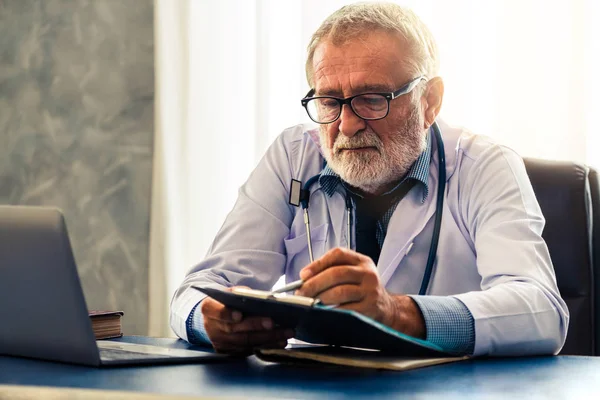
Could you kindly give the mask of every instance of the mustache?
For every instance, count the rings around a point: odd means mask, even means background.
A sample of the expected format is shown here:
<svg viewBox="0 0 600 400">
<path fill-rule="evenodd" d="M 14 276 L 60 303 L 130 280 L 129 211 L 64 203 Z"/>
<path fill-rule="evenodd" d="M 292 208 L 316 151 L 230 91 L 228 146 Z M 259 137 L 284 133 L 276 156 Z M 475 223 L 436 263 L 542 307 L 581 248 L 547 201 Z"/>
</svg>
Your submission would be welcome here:
<svg viewBox="0 0 600 400">
<path fill-rule="evenodd" d="M 375 147 L 380 153 L 383 146 L 381 141 L 379 137 L 373 132 L 363 131 L 358 133 L 351 137 L 348 137 L 338 132 L 337 136 L 332 149 L 335 154 L 339 153 L 341 150 L 350 149 L 369 147 Z"/>
</svg>

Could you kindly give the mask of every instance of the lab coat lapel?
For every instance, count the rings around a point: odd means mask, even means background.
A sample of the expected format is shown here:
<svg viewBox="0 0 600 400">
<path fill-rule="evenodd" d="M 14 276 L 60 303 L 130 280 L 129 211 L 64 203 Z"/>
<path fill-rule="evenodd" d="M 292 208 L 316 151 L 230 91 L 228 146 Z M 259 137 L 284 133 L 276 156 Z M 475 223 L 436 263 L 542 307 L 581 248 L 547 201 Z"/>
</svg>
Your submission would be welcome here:
<svg viewBox="0 0 600 400">
<path fill-rule="evenodd" d="M 435 211 L 435 199 L 437 195 L 437 172 L 434 176 L 430 167 L 429 181 L 431 186 L 425 203 L 422 203 L 422 186 L 415 186 L 398 205 L 391 218 L 383 245 L 378 264 L 379 273 L 383 284 L 386 285 L 397 267 L 405 256 L 414 238 L 425 226 L 427 222 L 433 215 Z"/>
<path fill-rule="evenodd" d="M 439 156 L 437 148 L 437 141 L 432 134 L 432 158 L 430 164 L 428 183 L 429 190 L 427 199 L 422 203 L 423 190 L 422 185 L 416 185 L 398 205 L 391 218 L 383 245 L 378 264 L 378 268 L 383 285 L 386 285 L 408 251 L 414 239 L 425 227 L 428 221 L 432 218 L 436 211 L 438 188 L 438 170 Z M 446 160 L 446 177 L 447 183 L 455 169 L 456 159 L 458 131 L 451 128 L 442 122 L 437 121 L 444 139 Z"/>
<path fill-rule="evenodd" d="M 331 205 L 329 208 L 329 216 L 335 235 L 334 245 L 341 247 L 348 247 L 346 229 L 346 211 L 344 194 L 337 190 L 329 201 Z M 331 248 L 334 246 L 328 246 Z"/>
</svg>

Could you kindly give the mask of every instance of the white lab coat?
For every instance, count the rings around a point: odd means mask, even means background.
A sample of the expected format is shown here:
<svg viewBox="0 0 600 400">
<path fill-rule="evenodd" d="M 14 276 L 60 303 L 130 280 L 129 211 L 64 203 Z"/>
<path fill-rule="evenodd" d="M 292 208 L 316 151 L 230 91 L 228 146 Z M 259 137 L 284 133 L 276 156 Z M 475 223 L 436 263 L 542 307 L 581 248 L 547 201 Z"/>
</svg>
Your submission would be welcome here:
<svg viewBox="0 0 600 400">
<path fill-rule="evenodd" d="M 445 145 L 447 180 L 439 245 L 427 295 L 453 296 L 461 300 L 472 313 L 475 324 L 475 355 L 516 355 L 557 353 L 564 344 L 569 320 L 568 310 L 558 291 L 554 272 L 546 245 L 541 236 L 545 222 L 521 159 L 515 152 L 488 139 L 438 121 Z M 189 286 L 196 284 L 222 286 L 243 285 L 267 291 L 283 274 L 288 282 L 298 279 L 300 270 L 308 263 L 307 239 L 301 209 L 288 204 L 291 178 L 305 182 L 322 169 L 323 162 L 315 128 L 299 125 L 286 130 L 276 139 L 240 191 L 235 205 L 215 239 L 204 261 L 191 269 L 173 298 L 171 306 L 171 326 L 178 336 L 187 340 L 186 320 L 192 309 L 205 296 Z M 415 185 L 397 207 L 390 221 L 377 267 L 383 283 L 389 292 L 399 294 L 417 294 L 423 277 L 433 230 L 437 194 L 438 164 L 437 146 L 434 138 L 429 176 L 429 195 L 423 204 L 423 185 Z M 316 183 L 312 186 L 309 207 L 313 248 L 315 259 L 334 247 L 347 245 L 347 228 L 344 191 L 341 187 L 330 199 Z"/>
</svg>

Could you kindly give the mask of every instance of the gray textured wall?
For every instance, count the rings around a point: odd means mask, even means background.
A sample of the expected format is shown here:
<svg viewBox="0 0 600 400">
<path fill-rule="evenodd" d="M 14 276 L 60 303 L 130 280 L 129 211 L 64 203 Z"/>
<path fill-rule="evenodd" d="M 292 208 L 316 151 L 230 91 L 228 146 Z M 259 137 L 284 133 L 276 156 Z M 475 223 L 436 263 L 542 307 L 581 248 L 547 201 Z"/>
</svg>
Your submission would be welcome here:
<svg viewBox="0 0 600 400">
<path fill-rule="evenodd" d="M 153 135 L 154 69 L 153 0 L 0 0 L 0 204 L 57 205 L 64 211 L 88 306 L 93 309 L 121 309 L 125 311 L 124 330 L 126 334 L 147 334 L 149 221 Z"/>
</svg>

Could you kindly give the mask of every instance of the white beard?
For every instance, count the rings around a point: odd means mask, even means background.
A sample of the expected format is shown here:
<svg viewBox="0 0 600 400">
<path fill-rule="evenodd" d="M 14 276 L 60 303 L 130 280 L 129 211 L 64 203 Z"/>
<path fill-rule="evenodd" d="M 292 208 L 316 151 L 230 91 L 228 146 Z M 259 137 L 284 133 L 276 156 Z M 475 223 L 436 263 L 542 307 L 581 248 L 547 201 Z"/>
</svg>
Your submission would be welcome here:
<svg viewBox="0 0 600 400">
<path fill-rule="evenodd" d="M 399 127 L 397 131 L 391 134 L 389 146 L 385 149 L 380 138 L 369 126 L 350 138 L 338 132 L 332 148 L 329 147 L 325 128 L 320 129 L 320 140 L 325 158 L 330 168 L 349 184 L 368 193 L 376 193 L 387 185 L 401 179 L 424 150 L 427 144 L 425 131 L 422 130 L 423 123 L 417 108 L 415 107 L 403 126 Z M 342 150 L 343 149 L 375 146 L 376 150 L 355 153 Z"/>
</svg>

